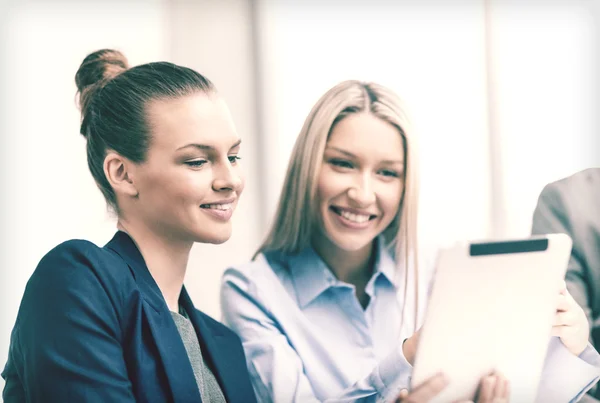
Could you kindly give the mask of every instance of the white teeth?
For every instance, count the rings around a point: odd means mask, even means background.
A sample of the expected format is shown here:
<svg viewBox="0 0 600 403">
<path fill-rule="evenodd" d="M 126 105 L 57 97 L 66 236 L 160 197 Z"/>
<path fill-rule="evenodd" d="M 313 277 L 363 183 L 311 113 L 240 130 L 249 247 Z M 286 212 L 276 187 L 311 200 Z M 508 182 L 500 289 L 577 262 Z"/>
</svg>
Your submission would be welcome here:
<svg viewBox="0 0 600 403">
<path fill-rule="evenodd" d="M 205 209 L 206 208 L 210 209 L 223 210 L 228 210 L 232 208 L 232 203 L 229 203 L 225 204 L 212 204 L 206 205 Z"/>
<path fill-rule="evenodd" d="M 364 215 L 356 214 L 345 211 L 341 211 L 341 216 L 351 221 L 358 223 L 363 223 L 369 220 L 369 216 L 368 215 Z"/>
</svg>

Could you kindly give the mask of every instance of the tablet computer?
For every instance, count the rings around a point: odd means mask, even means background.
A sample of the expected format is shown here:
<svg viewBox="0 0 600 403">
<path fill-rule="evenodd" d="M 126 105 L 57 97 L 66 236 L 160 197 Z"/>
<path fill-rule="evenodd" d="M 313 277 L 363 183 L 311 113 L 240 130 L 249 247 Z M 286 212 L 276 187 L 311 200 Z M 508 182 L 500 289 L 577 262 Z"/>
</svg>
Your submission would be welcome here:
<svg viewBox="0 0 600 403">
<path fill-rule="evenodd" d="M 465 242 L 441 250 L 438 255 L 433 284 L 416 354 L 411 386 L 417 386 L 438 372 L 443 372 L 449 378 L 449 385 L 432 402 L 453 402 L 459 400 L 473 400 L 482 377 L 494 370 L 500 371 L 510 382 L 511 402 L 535 402 L 540 378 L 551 335 L 551 330 L 559 294 L 565 274 L 572 246 L 571 238 L 563 233 L 523 239 L 495 242 Z"/>
</svg>

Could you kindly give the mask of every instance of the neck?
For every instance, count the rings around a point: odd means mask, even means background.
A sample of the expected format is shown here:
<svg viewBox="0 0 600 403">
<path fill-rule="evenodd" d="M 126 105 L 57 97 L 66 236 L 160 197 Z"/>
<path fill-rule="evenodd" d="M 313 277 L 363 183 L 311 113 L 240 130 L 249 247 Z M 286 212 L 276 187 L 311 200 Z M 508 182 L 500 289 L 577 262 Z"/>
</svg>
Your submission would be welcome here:
<svg viewBox="0 0 600 403">
<path fill-rule="evenodd" d="M 130 235 L 136 244 L 153 278 L 157 284 L 168 307 L 171 311 L 178 312 L 178 303 L 183 284 L 190 252 L 194 242 L 174 239 L 164 234 L 158 234 L 140 222 L 120 217 L 117 225 L 118 229 Z"/>
<path fill-rule="evenodd" d="M 374 255 L 373 250 L 374 246 L 374 242 L 369 243 L 364 247 L 358 250 L 352 251 L 343 250 L 336 245 L 325 235 L 321 233 L 313 237 L 312 245 L 315 250 L 338 279 L 355 286 L 358 294 L 362 293 L 373 272 L 372 262 Z"/>
</svg>

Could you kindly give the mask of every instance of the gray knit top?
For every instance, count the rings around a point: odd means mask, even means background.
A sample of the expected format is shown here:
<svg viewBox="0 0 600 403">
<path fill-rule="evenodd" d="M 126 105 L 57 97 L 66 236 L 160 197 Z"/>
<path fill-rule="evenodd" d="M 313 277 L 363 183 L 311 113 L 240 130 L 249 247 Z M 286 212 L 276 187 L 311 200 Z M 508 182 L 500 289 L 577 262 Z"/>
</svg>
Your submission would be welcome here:
<svg viewBox="0 0 600 403">
<path fill-rule="evenodd" d="M 203 403 L 226 403 L 223 393 L 214 375 L 208 366 L 202 354 L 197 335 L 191 321 L 185 316 L 179 313 L 171 312 L 172 316 L 182 340 L 193 370 L 200 392 Z M 181 312 L 185 315 L 185 311 Z"/>
</svg>

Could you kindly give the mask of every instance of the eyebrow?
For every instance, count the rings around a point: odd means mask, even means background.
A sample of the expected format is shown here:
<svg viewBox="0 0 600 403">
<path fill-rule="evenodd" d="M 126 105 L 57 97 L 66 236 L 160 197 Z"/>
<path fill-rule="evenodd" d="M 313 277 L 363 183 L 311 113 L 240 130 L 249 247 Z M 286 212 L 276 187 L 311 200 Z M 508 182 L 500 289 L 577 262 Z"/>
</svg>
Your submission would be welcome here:
<svg viewBox="0 0 600 403">
<path fill-rule="evenodd" d="M 214 151 L 215 149 L 213 146 L 195 143 L 192 143 L 178 148 L 177 151 L 187 148 L 191 147 L 196 148 L 202 150 L 207 150 Z M 241 139 L 240 139 L 230 147 L 230 150 L 240 146 L 241 142 Z"/>
<path fill-rule="evenodd" d="M 352 153 L 342 149 L 335 147 L 329 146 L 325 148 L 328 149 L 334 150 L 347 156 L 351 158 L 358 159 L 357 156 Z M 400 160 L 383 160 L 382 163 L 387 164 L 403 164 L 403 159 L 398 159 Z"/>
</svg>

